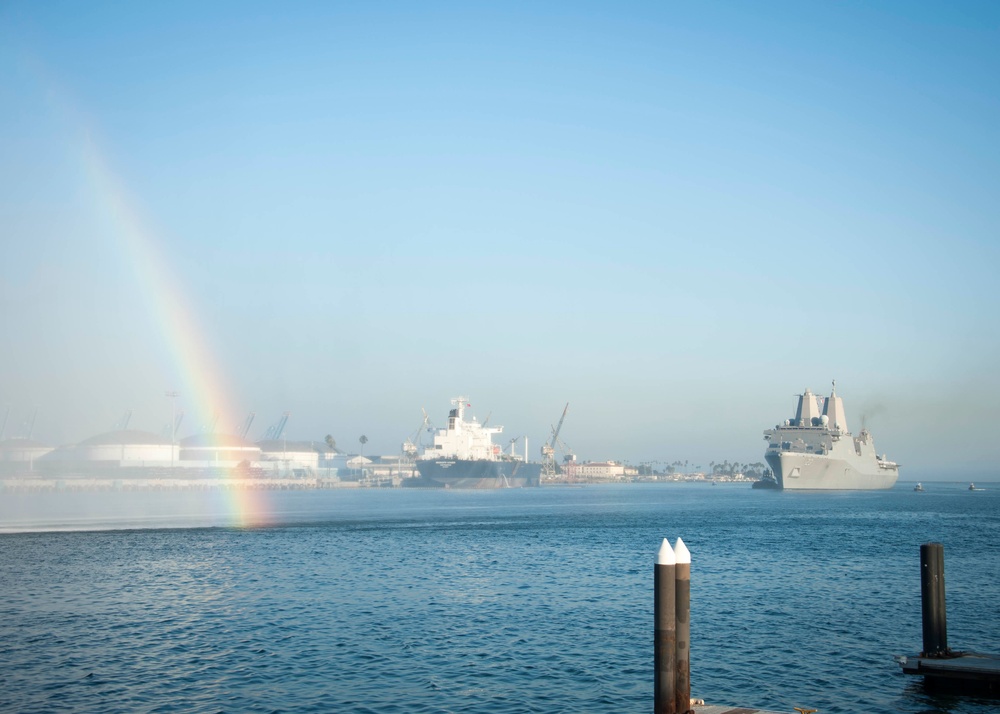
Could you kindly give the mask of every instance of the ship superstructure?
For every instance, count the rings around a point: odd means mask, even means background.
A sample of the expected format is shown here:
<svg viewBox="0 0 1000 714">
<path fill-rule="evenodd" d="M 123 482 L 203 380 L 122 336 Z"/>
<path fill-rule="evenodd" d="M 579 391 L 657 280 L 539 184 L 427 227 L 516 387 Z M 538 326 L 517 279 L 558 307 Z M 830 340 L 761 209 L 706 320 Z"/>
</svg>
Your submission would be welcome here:
<svg viewBox="0 0 1000 714">
<path fill-rule="evenodd" d="M 849 432 L 842 398 L 837 395 L 835 381 L 830 397 L 815 395 L 808 388 L 799 397 L 795 417 L 763 433 L 768 444 L 764 457 L 773 472 L 778 486 L 785 490 L 870 490 L 891 488 L 898 479 L 899 465 L 876 453 L 872 436 L 865 427 L 855 436 Z"/>
<path fill-rule="evenodd" d="M 419 476 L 412 485 L 455 488 L 498 488 L 528 486 L 538 486 L 540 482 L 541 464 L 527 462 L 527 438 L 524 447 L 524 457 L 502 451 L 499 445 L 493 444 L 493 436 L 503 432 L 503 426 L 488 427 L 475 418 L 465 419 L 465 409 L 470 406 L 465 396 L 451 399 L 447 428 L 436 430 L 432 444 L 426 448 L 416 462 Z"/>
</svg>

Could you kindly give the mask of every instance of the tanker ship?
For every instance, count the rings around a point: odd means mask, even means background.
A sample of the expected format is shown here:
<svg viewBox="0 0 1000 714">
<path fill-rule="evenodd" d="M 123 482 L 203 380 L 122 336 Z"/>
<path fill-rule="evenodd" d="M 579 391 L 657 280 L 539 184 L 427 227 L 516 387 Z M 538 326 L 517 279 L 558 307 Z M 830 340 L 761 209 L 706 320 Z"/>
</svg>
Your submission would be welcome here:
<svg viewBox="0 0 1000 714">
<path fill-rule="evenodd" d="M 866 490 L 889 489 L 897 482 L 899 465 L 876 453 L 871 433 L 863 427 L 856 437 L 849 433 L 842 398 L 836 394 L 834 381 L 832 394 L 827 398 L 813 394 L 808 388 L 799 397 L 796 417 L 763 432 L 768 445 L 764 456 L 773 473 L 779 488 L 786 490 Z"/>
<path fill-rule="evenodd" d="M 432 445 L 425 448 L 415 463 L 419 476 L 408 481 L 411 486 L 471 489 L 540 486 L 541 464 L 527 462 L 527 440 L 525 439 L 524 457 L 504 452 L 492 442 L 493 435 L 502 433 L 503 426 L 488 427 L 473 417 L 466 421 L 465 408 L 470 406 L 466 397 L 452 398 L 447 428 L 435 431 Z"/>
</svg>

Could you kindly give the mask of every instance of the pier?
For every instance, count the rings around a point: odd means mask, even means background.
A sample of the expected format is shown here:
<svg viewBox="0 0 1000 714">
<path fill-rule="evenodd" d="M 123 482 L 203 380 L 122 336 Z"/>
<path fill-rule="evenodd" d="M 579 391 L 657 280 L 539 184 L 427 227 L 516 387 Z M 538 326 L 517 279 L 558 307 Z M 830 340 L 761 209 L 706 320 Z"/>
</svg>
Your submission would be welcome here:
<svg viewBox="0 0 1000 714">
<path fill-rule="evenodd" d="M 903 673 L 924 676 L 926 684 L 936 688 L 965 692 L 996 695 L 1000 694 L 1000 656 L 996 655 L 965 652 L 956 652 L 945 658 L 923 657 L 898 657 Z"/>
<path fill-rule="evenodd" d="M 948 646 L 947 633 L 943 544 L 931 542 L 920 545 L 921 588 L 923 649 L 919 656 L 901 656 L 896 658 L 905 674 L 924 676 L 925 685 L 933 689 L 949 690 L 958 693 L 1000 695 L 1000 655 L 955 651 Z"/>
<path fill-rule="evenodd" d="M 780 712 L 771 711 L 770 709 L 747 709 L 743 707 L 733 707 L 719 706 L 715 704 L 708 705 L 704 704 L 695 704 L 692 710 L 695 714 L 780 714 Z M 797 711 L 811 712 L 815 712 L 815 709 L 801 709 Z"/>
</svg>

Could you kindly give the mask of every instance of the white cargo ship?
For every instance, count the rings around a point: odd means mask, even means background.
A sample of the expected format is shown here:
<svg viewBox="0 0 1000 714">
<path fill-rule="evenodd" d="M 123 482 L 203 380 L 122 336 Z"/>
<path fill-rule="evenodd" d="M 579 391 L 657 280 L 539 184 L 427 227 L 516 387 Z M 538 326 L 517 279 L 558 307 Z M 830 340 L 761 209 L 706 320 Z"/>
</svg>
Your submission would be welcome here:
<svg viewBox="0 0 1000 714">
<path fill-rule="evenodd" d="M 523 457 L 505 453 L 492 440 L 493 435 L 502 433 L 503 426 L 488 427 L 473 417 L 469 420 L 465 420 L 466 397 L 452 398 L 447 428 L 436 430 L 432 443 L 415 462 L 419 476 L 406 485 L 445 488 L 502 488 L 540 485 L 541 464 L 527 462 L 527 440 Z"/>
<path fill-rule="evenodd" d="M 799 397 L 795 418 L 764 432 L 768 445 L 765 454 L 765 459 L 773 472 L 778 487 L 785 490 L 866 490 L 889 489 L 896 483 L 899 473 L 899 465 L 876 453 L 872 435 L 864 427 L 856 437 L 849 432 L 842 398 L 837 396 L 835 381 L 829 398 L 815 395 L 808 388 Z"/>
</svg>

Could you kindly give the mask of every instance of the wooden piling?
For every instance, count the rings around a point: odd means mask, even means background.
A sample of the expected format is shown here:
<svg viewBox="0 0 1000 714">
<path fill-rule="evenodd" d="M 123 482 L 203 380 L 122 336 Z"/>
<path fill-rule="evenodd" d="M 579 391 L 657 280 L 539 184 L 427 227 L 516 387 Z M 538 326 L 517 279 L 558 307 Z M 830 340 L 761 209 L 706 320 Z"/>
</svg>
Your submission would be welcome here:
<svg viewBox="0 0 1000 714">
<path fill-rule="evenodd" d="M 691 554 L 682 539 L 678 537 L 674 550 L 675 562 L 676 663 L 675 688 L 676 710 L 677 714 L 685 714 L 691 710 L 690 663 L 690 572 Z"/>
<path fill-rule="evenodd" d="M 676 699 L 676 597 L 675 554 L 668 541 L 664 539 L 658 552 L 654 573 L 654 655 L 655 683 L 654 708 L 655 714 L 677 714 Z"/>
<path fill-rule="evenodd" d="M 920 545 L 923 651 L 921 655 L 928 658 L 948 654 L 945 592 L 943 544 L 931 542 Z"/>
</svg>

